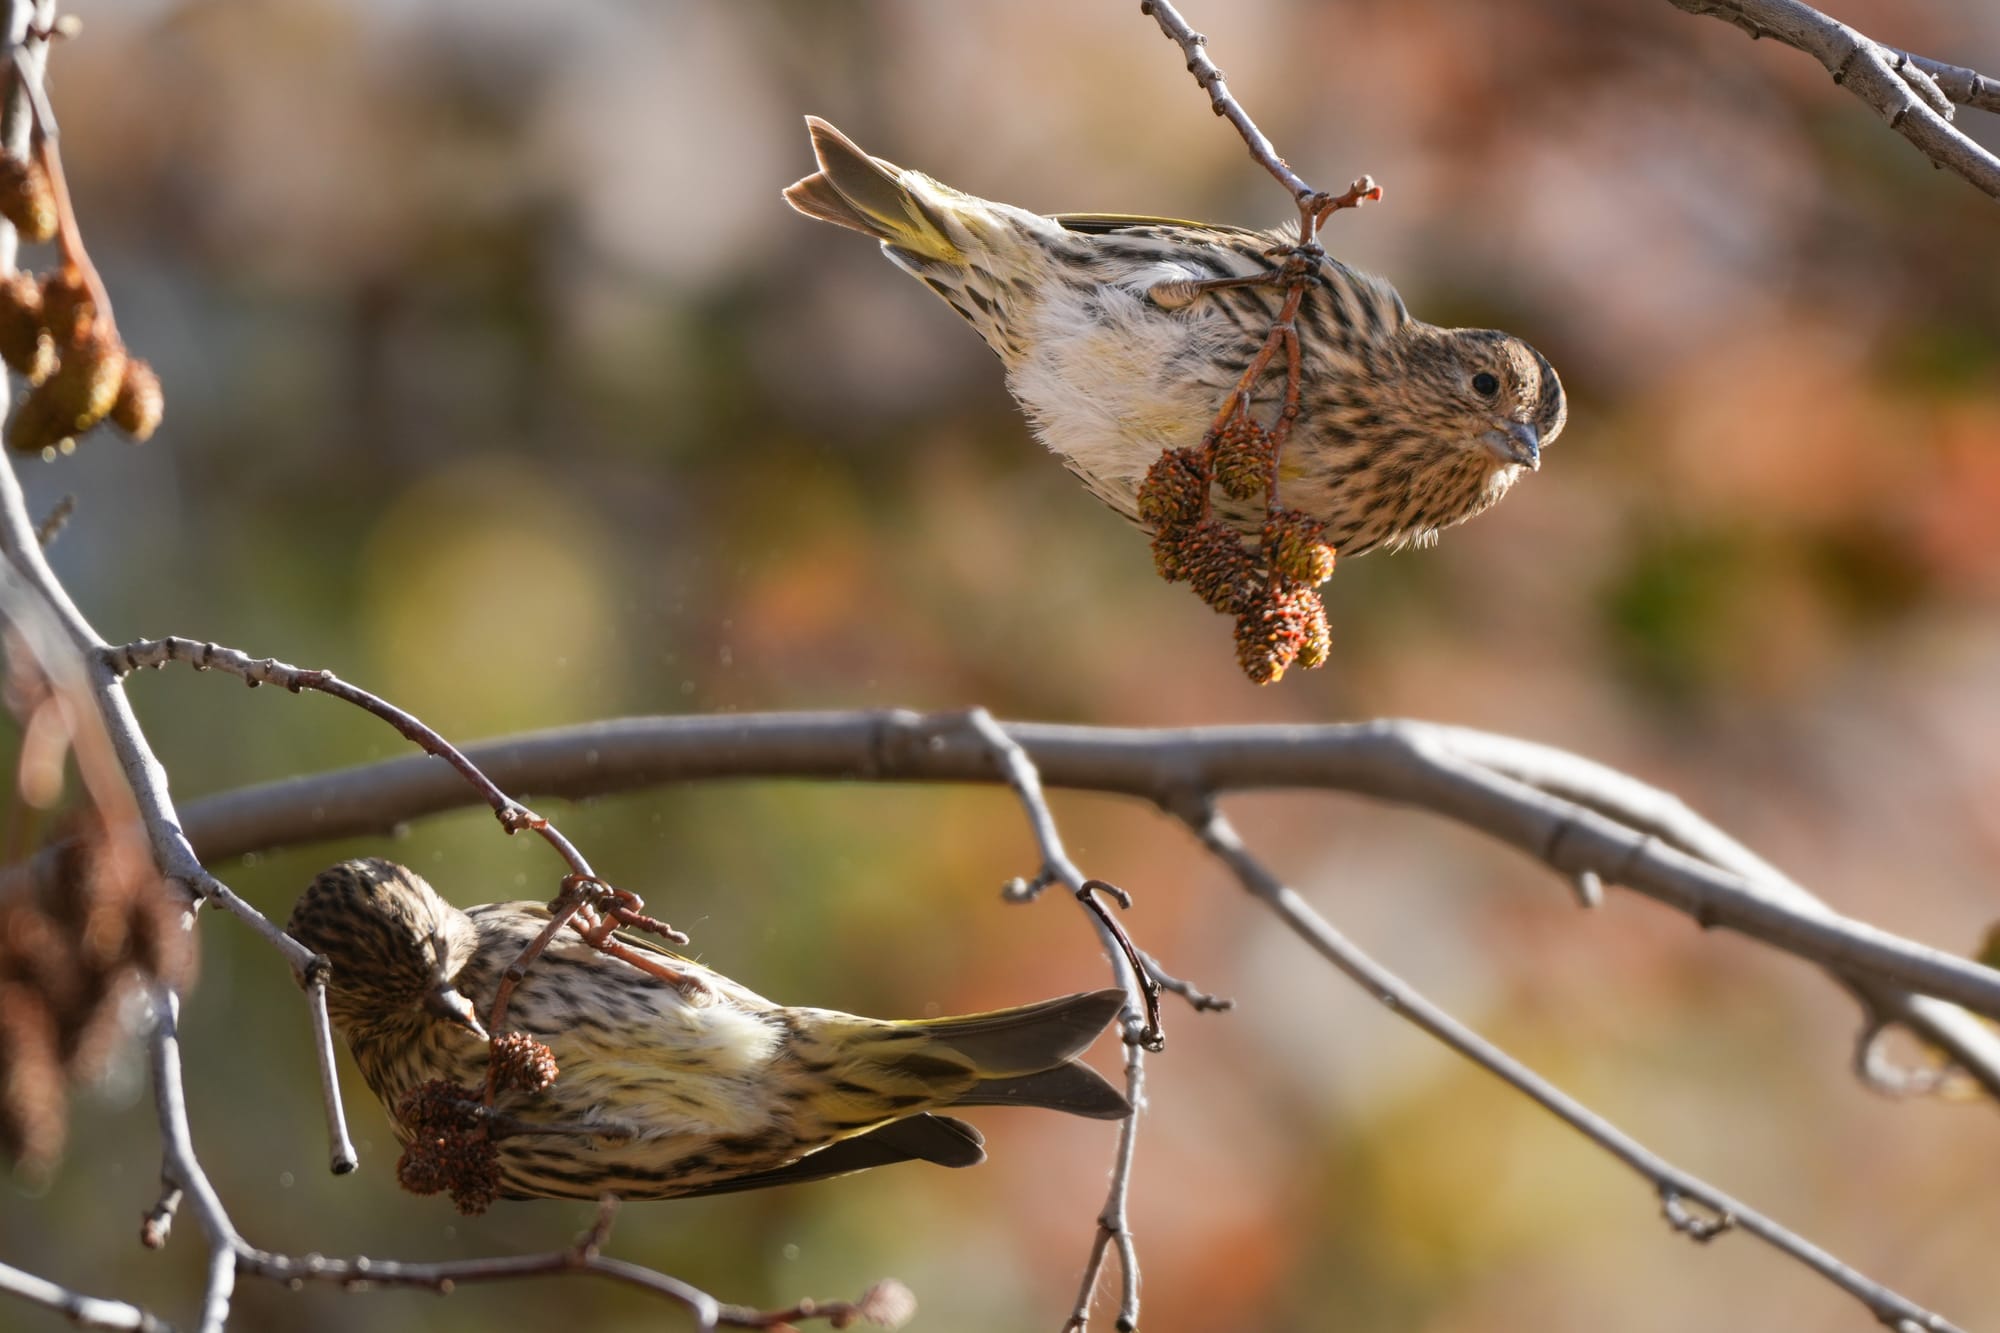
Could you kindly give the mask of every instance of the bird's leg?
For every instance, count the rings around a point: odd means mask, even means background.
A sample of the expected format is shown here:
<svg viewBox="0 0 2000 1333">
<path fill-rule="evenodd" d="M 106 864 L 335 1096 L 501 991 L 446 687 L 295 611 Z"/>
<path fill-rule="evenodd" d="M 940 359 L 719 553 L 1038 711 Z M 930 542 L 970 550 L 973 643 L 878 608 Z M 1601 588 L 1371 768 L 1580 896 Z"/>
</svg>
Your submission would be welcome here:
<svg viewBox="0 0 2000 1333">
<path fill-rule="evenodd" d="M 607 918 L 589 928 L 577 925 L 580 934 L 597 950 L 627 963 L 673 986 L 690 999 L 710 993 L 707 984 L 691 973 L 683 970 L 666 961 L 667 955 L 637 949 L 619 940 L 611 932 L 616 923 Z"/>
<path fill-rule="evenodd" d="M 1299 365 L 1296 347 L 1296 333 L 1293 323 L 1307 287 L 1302 280 L 1292 285 L 1280 311 L 1264 342 L 1226 398 L 1222 407 L 1212 421 L 1204 438 L 1204 447 L 1210 446 L 1233 415 L 1247 413 L 1253 388 L 1269 367 L 1278 350 L 1289 337 L 1293 350 L 1288 362 L 1287 405 L 1296 417 Z"/>
<path fill-rule="evenodd" d="M 648 931 L 678 943 L 687 943 L 688 936 L 638 910 L 645 905 L 639 896 L 599 880 L 570 875 L 557 902 L 576 901 L 567 923 L 592 947 L 674 986 L 689 998 L 708 993 L 708 986 L 697 977 L 667 961 L 671 955 L 647 949 L 637 949 L 616 938 L 615 931 L 621 926 Z"/>
<path fill-rule="evenodd" d="M 1283 343 L 1287 358 L 1286 388 L 1283 406 L 1269 433 L 1270 469 L 1267 480 L 1267 512 L 1275 512 L 1279 506 L 1277 494 L 1280 471 L 1280 455 L 1299 413 L 1302 375 L 1300 338 L 1291 317 L 1301 302 L 1305 287 L 1295 286 L 1288 297 L 1283 317 L 1273 330 Z"/>
<path fill-rule="evenodd" d="M 636 894 L 603 883 L 601 887 L 608 900 L 595 906 L 622 925 L 658 936 L 676 945 L 687 945 L 690 941 L 687 935 L 668 924 L 642 912 L 644 901 Z"/>
</svg>

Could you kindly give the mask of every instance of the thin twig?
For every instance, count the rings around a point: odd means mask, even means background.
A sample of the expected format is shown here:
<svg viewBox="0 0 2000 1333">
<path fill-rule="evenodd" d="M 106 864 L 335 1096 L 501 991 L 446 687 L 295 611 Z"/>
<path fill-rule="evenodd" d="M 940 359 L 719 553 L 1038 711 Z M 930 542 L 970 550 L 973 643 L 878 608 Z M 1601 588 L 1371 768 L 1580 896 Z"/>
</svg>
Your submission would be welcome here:
<svg viewBox="0 0 2000 1333">
<path fill-rule="evenodd" d="M 1145 1044 L 1128 1033 L 1125 1067 L 1128 1097 L 1134 1112 L 1123 1122 L 1115 1154 L 1110 1189 L 1099 1215 L 1075 1307 L 1064 1327 L 1064 1333 L 1085 1333 L 1106 1256 L 1114 1247 L 1118 1253 L 1121 1276 L 1120 1310 L 1114 1326 L 1118 1333 L 1136 1333 L 1140 1299 L 1140 1279 L 1135 1237 L 1129 1223 L 1129 1189 L 1133 1171 L 1138 1115 L 1143 1106 Z"/>
<path fill-rule="evenodd" d="M 1206 992 L 1189 982 L 1170 973 L 1151 955 L 1141 951 L 1140 958 L 1147 973 L 1163 991 L 1178 995 L 1196 1012 L 1224 1012 L 1235 1007 L 1235 999 Z"/>
<path fill-rule="evenodd" d="M 201 1166 L 193 1144 L 186 1106 L 178 1027 L 179 998 L 167 987 L 155 987 L 153 995 L 152 1069 L 156 1113 L 162 1137 L 163 1173 L 182 1190 L 184 1206 L 191 1207 L 211 1250 L 211 1264 L 202 1306 L 201 1333 L 214 1333 L 226 1324 L 235 1274 L 234 1251 L 240 1240 L 220 1198 Z"/>
<path fill-rule="evenodd" d="M 686 1307 L 700 1329 L 731 1328 L 774 1329 L 820 1318 L 841 1329 L 863 1319 L 883 1325 L 892 1304 L 904 1312 L 914 1307 L 899 1284 L 881 1283 L 855 1301 L 802 1301 L 786 1309 L 769 1311 L 723 1302 L 691 1284 L 637 1264 L 604 1256 L 597 1251 L 608 1241 L 615 1203 L 601 1207 L 596 1222 L 575 1244 L 564 1249 L 529 1255 L 424 1263 L 364 1258 L 330 1259 L 315 1255 L 296 1257 L 243 1247 L 234 1260 L 243 1273 L 285 1284 L 320 1281 L 356 1291 L 380 1288 L 420 1288 L 448 1294 L 462 1284 L 569 1275 L 593 1276 L 633 1286 Z"/>
<path fill-rule="evenodd" d="M 116 339 L 115 319 L 107 290 L 85 246 L 67 185 L 58 148 L 59 130 L 46 90 L 30 61 L 25 46 L 16 45 L 11 53 L 18 83 L 25 91 L 34 121 L 34 144 L 51 189 L 57 220 L 57 239 L 67 274 L 80 279 L 93 304 L 91 325 L 99 327 L 107 338 Z"/>
<path fill-rule="evenodd" d="M 1087 910 L 1112 961 L 1117 982 L 1128 994 L 1127 1013 L 1141 1025 L 1142 1040 L 1150 1049 L 1159 1050 L 1165 1042 L 1159 1024 L 1158 988 L 1138 962 L 1139 953 L 1126 934 L 1095 897 L 1098 891 L 1107 890 L 1125 907 L 1130 907 L 1130 896 L 1101 880 L 1087 879 L 1068 856 L 1044 793 L 1039 774 L 1024 749 L 981 707 L 963 714 L 964 725 L 981 742 L 1018 798 L 1035 837 L 1043 861 L 1028 889 L 1009 894 L 1016 898 L 1032 897 L 1032 887 L 1059 881 Z"/>
<path fill-rule="evenodd" d="M 599 879 L 582 854 L 553 823 L 507 794 L 453 743 L 411 713 L 324 670 L 300 668 L 271 658 L 258 658 L 218 644 L 171 636 L 99 649 L 98 660 L 119 681 L 142 668 L 160 669 L 171 662 L 185 663 L 197 671 L 218 670 L 244 680 L 251 688 L 269 683 L 294 693 L 311 690 L 343 700 L 382 720 L 429 755 L 440 758 L 484 798 L 507 834 L 529 829 L 550 844 L 571 868 L 552 906 L 553 920 L 511 963 L 495 996 L 489 1030 L 495 1039 L 505 1034 L 505 1015 L 513 990 L 565 924 L 576 929 L 595 948 L 683 988 L 697 984 L 690 976 L 629 948 L 610 935 L 616 925 L 652 930 L 675 943 L 686 944 L 689 937 L 643 914 L 641 898 Z M 334 1143 L 335 1171 L 353 1155 L 343 1133 Z M 490 1103 L 496 1089 L 490 1068 L 485 1099 Z M 329 1103 L 330 1115 L 337 1110 L 337 1092 Z M 330 1064 L 323 1072 L 323 1086 L 329 1086 Z"/>
<path fill-rule="evenodd" d="M 184 1196 L 183 1190 L 163 1173 L 161 1196 L 142 1219 L 140 1240 L 143 1246 L 150 1249 L 162 1249 L 170 1236 L 174 1219 Z"/>
<path fill-rule="evenodd" d="M 2000 84 L 1974 71 L 1917 57 L 1887 46 L 1797 0 L 1669 0 L 1678 8 L 1692 14 L 1718 17 L 1757 37 L 1768 37 L 1813 56 L 1840 83 L 1879 114 L 1938 167 L 1951 170 L 1988 195 L 2000 200 L 2000 158 L 1951 124 L 1951 101 L 1993 110 L 2000 109 Z"/>
<path fill-rule="evenodd" d="M 306 978 L 306 991 L 309 1015 L 316 1052 L 323 1107 L 330 1143 L 329 1167 L 333 1174 L 340 1175 L 353 1171 L 358 1164 L 358 1158 L 347 1128 L 339 1083 L 334 1064 L 332 1027 L 327 1010 L 327 968 L 316 959 Z"/>
<path fill-rule="evenodd" d="M 452 742 L 407 711 L 324 670 L 300 668 L 271 658 L 259 658 L 213 643 L 171 636 L 156 640 L 142 640 L 98 650 L 98 658 L 114 678 L 120 679 L 144 668 L 160 669 L 171 662 L 185 663 L 197 671 L 217 670 L 240 678 L 253 687 L 269 683 L 294 693 L 309 690 L 324 693 L 356 706 L 382 720 L 427 753 L 445 761 L 486 800 L 506 833 L 512 834 L 525 829 L 537 833 L 555 849 L 575 875 L 594 880 L 597 876 L 579 850 L 550 822 L 504 792 Z"/>
<path fill-rule="evenodd" d="M 1108 1248 L 1116 1247 L 1122 1280 L 1117 1329 L 1136 1330 L 1139 1311 L 1140 1279 L 1136 1248 L 1131 1235 L 1127 1203 L 1143 1084 L 1143 1052 L 1164 1047 L 1159 1010 L 1159 986 L 1145 970 L 1138 949 L 1096 896 L 1103 890 L 1129 908 L 1130 896 L 1100 880 L 1086 879 L 1068 856 L 1036 768 L 1024 749 L 981 707 L 962 715 L 963 728 L 975 737 L 1021 803 L 1043 860 L 1031 885 L 1061 882 L 1087 910 L 1108 954 L 1118 986 L 1125 991 L 1126 1093 L 1132 1110 L 1123 1122 L 1107 1195 L 1083 1275 L 1077 1306 L 1064 1333 L 1084 1333 Z M 1008 893 L 1016 901 L 1033 897 L 1031 889 Z"/>
<path fill-rule="evenodd" d="M 1243 139 L 1252 157 L 1303 204 L 1320 192 L 1295 173 L 1228 90 L 1223 73 L 1207 55 L 1205 35 L 1195 32 L 1167 0 L 1141 0 L 1141 13 L 1153 17 L 1163 33 L 1180 46 L 1186 58 L 1188 71 L 1208 95 L 1214 115 L 1228 119 Z"/>
<path fill-rule="evenodd" d="M 1359 178 L 1344 194 L 1336 195 L 1317 189 L 1300 177 L 1277 152 L 1274 146 L 1229 90 L 1223 74 L 1206 52 L 1206 36 L 1194 30 L 1168 0 L 1141 0 L 1141 13 L 1153 18 L 1163 33 L 1179 45 L 1185 57 L 1187 69 L 1208 96 L 1213 114 L 1227 119 L 1242 138 L 1252 157 L 1291 193 L 1300 211 L 1299 246 L 1309 246 L 1323 222 L 1339 209 L 1357 207 L 1363 199 L 1380 199 L 1382 190 L 1368 177 Z"/>
<path fill-rule="evenodd" d="M 1956 1326 L 1861 1274 L 1822 1249 L 1727 1194 L 1665 1160 L 1451 1016 L 1348 940 L 1254 856 L 1227 818 L 1209 800 L 1196 796 L 1177 801 L 1172 809 L 1251 894 L 1320 955 L 1384 1005 L 1471 1062 L 1523 1093 L 1646 1180 L 1661 1200 L 1672 1225 L 1697 1240 L 1707 1240 L 1729 1227 L 1750 1234 L 1809 1268 L 1865 1305 L 1884 1324 L 1943 1333 L 1957 1333 Z M 1710 1215 L 1705 1220 L 1687 1212 L 1683 1201 L 1691 1201 Z"/>
</svg>

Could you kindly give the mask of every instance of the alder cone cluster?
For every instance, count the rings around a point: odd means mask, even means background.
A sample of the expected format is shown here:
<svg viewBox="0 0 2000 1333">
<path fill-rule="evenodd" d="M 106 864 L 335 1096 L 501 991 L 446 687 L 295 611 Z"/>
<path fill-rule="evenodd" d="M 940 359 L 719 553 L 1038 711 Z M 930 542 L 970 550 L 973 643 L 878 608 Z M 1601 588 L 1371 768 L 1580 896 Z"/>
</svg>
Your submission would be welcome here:
<svg viewBox="0 0 2000 1333">
<path fill-rule="evenodd" d="M 407 1093 L 396 1109 L 396 1120 L 411 1131 L 411 1137 L 397 1163 L 397 1179 L 404 1189 L 418 1196 L 447 1192 L 462 1215 L 482 1214 L 496 1198 L 500 1183 L 498 1153 L 474 1109 L 481 1102 L 478 1090 L 432 1079 Z"/>
<path fill-rule="evenodd" d="M 192 964 L 191 936 L 181 927 L 182 908 L 144 858 L 104 837 L 85 820 L 55 849 L 48 881 L 0 896 L 0 1153 L 33 1173 L 51 1168 L 65 1148 L 68 1086 L 99 1074 L 123 1030 L 120 1014 L 130 993 L 151 979 L 178 986 L 187 980 Z"/>
<path fill-rule="evenodd" d="M 1138 514 L 1153 530 L 1152 547 L 1157 572 L 1169 582 L 1185 582 L 1211 609 L 1234 617 L 1238 666 L 1256 684 L 1274 683 L 1294 663 L 1309 669 L 1324 665 L 1330 654 L 1330 629 L 1317 587 L 1333 574 L 1336 551 L 1324 541 L 1325 525 L 1298 511 L 1273 508 L 1256 549 L 1246 546 L 1234 528 L 1208 516 L 1210 486 L 1219 486 L 1236 500 L 1272 495 L 1277 453 L 1271 434 L 1240 413 L 1223 424 L 1203 450 L 1167 449 L 1153 464 L 1138 492 Z"/>
<path fill-rule="evenodd" d="M 160 379 L 147 362 L 129 353 L 72 252 L 65 248 L 63 263 L 39 279 L 21 272 L 0 279 L 0 359 L 28 382 L 30 389 L 7 422 L 5 444 L 15 452 L 49 456 L 72 449 L 77 438 L 107 420 L 137 443 L 155 432 L 165 409 Z M 30 242 L 46 241 L 59 235 L 60 210 L 47 172 L 39 159 L 0 154 L 0 214 Z"/>
</svg>

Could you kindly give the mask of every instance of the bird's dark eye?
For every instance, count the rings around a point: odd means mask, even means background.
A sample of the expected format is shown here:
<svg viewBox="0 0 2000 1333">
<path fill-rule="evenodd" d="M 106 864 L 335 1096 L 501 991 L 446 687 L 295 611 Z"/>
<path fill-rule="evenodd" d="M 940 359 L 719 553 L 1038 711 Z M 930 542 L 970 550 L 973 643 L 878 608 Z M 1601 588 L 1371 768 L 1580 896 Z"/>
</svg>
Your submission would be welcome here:
<svg viewBox="0 0 2000 1333">
<path fill-rule="evenodd" d="M 1490 372 L 1480 372 L 1474 376 L 1471 382 L 1473 389 L 1482 396 L 1490 398 L 1498 393 L 1500 386 L 1498 378 Z"/>
</svg>

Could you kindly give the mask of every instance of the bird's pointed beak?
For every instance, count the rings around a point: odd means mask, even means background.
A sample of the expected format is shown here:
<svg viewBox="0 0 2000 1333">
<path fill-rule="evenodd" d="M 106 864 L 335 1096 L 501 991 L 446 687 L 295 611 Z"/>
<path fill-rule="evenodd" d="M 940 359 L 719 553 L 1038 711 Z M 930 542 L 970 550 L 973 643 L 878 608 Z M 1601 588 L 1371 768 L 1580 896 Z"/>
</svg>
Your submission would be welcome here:
<svg viewBox="0 0 2000 1333">
<path fill-rule="evenodd" d="M 436 1016 L 457 1024 L 482 1042 L 489 1040 L 489 1034 L 480 1022 L 473 1005 L 466 997 L 448 983 L 442 981 L 427 994 L 424 1001 L 425 1008 Z"/>
<path fill-rule="evenodd" d="M 1532 424 L 1509 420 L 1499 423 L 1480 437 L 1483 444 L 1502 462 L 1524 466 L 1531 470 L 1538 470 L 1540 459 L 1540 439 L 1538 430 Z"/>
</svg>

